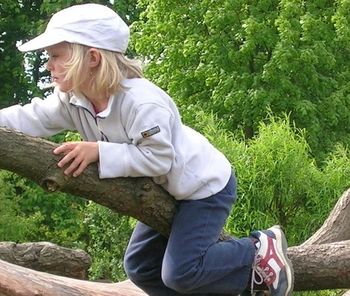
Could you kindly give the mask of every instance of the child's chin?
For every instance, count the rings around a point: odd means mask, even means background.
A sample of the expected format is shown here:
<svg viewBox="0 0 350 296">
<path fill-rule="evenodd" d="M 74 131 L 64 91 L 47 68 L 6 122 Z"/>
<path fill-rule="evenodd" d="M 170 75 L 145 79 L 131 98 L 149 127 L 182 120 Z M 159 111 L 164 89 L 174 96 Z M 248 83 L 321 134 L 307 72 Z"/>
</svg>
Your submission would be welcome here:
<svg viewBox="0 0 350 296">
<path fill-rule="evenodd" d="M 63 92 L 67 93 L 71 91 L 71 89 L 69 88 L 64 87 L 57 84 L 54 86 L 57 86 L 60 91 Z"/>
</svg>

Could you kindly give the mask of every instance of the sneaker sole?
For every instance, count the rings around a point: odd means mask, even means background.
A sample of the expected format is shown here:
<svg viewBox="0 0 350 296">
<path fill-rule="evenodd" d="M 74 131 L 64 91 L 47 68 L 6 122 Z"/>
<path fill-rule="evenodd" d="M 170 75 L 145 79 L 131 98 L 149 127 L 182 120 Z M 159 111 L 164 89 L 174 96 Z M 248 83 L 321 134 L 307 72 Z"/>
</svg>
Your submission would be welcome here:
<svg viewBox="0 0 350 296">
<path fill-rule="evenodd" d="M 290 296 L 292 293 L 294 285 L 294 275 L 292 262 L 290 260 L 287 256 L 287 250 L 288 246 L 287 241 L 283 232 L 280 226 L 276 225 L 268 229 L 274 233 L 276 237 L 277 247 L 278 253 L 285 266 L 287 276 L 288 284 L 288 288 L 284 296 Z"/>
</svg>

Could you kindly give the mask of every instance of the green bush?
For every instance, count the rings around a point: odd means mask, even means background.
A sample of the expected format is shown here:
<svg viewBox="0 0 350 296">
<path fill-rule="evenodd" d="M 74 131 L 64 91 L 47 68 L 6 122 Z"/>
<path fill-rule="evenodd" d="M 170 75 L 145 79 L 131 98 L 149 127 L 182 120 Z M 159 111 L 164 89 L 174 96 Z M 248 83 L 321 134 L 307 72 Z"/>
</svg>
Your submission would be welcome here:
<svg viewBox="0 0 350 296">
<path fill-rule="evenodd" d="M 126 278 L 123 267 L 123 262 L 124 252 L 130 237 L 135 221 L 133 218 L 127 217 L 113 212 L 109 209 L 90 201 L 86 209 L 86 216 L 84 222 L 86 228 L 87 242 L 86 250 L 92 256 L 92 265 L 90 269 L 90 277 L 95 280 L 101 279 L 105 280 L 118 281 Z"/>
<path fill-rule="evenodd" d="M 258 135 L 250 140 L 244 141 L 239 133 L 235 135 L 226 131 L 214 115 L 207 115 L 203 112 L 197 112 L 196 119 L 192 125 L 206 135 L 208 139 L 228 157 L 235 169 L 238 181 L 238 199 L 235 204 L 226 227 L 227 231 L 239 236 L 246 235 L 253 229 L 263 229 L 277 223 L 284 227 L 291 245 L 300 243 L 306 239 L 321 226 L 343 191 L 349 187 L 350 174 L 349 163 L 349 151 L 339 144 L 333 153 L 320 166 L 315 162 L 310 149 L 305 139 L 306 135 L 304 131 L 296 128 L 291 124 L 288 116 L 277 118 L 271 115 L 267 118 L 266 123 L 260 123 Z M 306 220 L 311 227 L 305 227 Z"/>
<path fill-rule="evenodd" d="M 83 211 L 86 201 L 60 192 L 54 193 L 48 193 L 34 183 L 12 173 L 1 171 L 0 176 L 0 199 L 2 199 L 0 211 L 4 211 L 1 216 L 0 233 L 5 233 L 1 240 L 12 240 L 21 242 L 26 241 L 49 241 L 67 247 L 82 247 L 80 238 L 83 230 Z M 15 234 L 9 236 L 10 231 Z"/>
<path fill-rule="evenodd" d="M 17 194 L 14 187 L 8 185 L 3 179 L 3 177 L 10 173 L 4 171 L 0 171 L 0 237 L 0 241 L 7 241 L 22 242 L 26 241 L 31 234 L 36 228 L 36 224 L 41 222 L 41 216 L 37 214 L 28 217 L 22 213 L 20 208 L 18 205 L 18 201 L 20 198 Z"/>
</svg>

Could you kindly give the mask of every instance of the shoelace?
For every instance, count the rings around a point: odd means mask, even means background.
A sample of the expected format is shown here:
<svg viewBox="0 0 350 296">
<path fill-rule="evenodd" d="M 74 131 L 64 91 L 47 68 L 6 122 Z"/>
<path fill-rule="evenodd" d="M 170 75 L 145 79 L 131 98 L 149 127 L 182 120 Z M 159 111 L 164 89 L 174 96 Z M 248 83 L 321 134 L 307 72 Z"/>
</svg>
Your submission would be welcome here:
<svg viewBox="0 0 350 296">
<path fill-rule="evenodd" d="M 269 282 L 273 276 L 273 272 L 272 272 L 270 267 L 268 266 L 263 267 L 265 268 L 261 268 L 259 265 L 262 260 L 262 257 L 256 253 L 254 263 L 252 268 L 251 285 L 251 296 L 255 295 L 254 288 L 254 284 L 260 285 L 264 283 Z M 260 279 L 259 281 L 256 276 L 257 275 L 258 275 Z"/>
</svg>

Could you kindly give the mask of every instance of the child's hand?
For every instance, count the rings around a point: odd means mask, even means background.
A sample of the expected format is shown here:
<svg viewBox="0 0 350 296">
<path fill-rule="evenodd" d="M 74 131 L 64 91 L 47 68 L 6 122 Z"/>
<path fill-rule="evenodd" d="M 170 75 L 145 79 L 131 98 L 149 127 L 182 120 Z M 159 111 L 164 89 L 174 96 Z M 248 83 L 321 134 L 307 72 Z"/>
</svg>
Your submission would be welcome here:
<svg viewBox="0 0 350 296">
<path fill-rule="evenodd" d="M 58 166 L 62 169 L 65 165 L 69 164 L 67 168 L 64 170 L 64 174 L 68 175 L 72 174 L 74 178 L 75 177 L 79 176 L 89 164 L 98 161 L 99 157 L 99 150 L 97 142 L 67 142 L 56 148 L 53 152 L 55 154 L 64 154 L 65 156 L 58 162 Z"/>
</svg>

